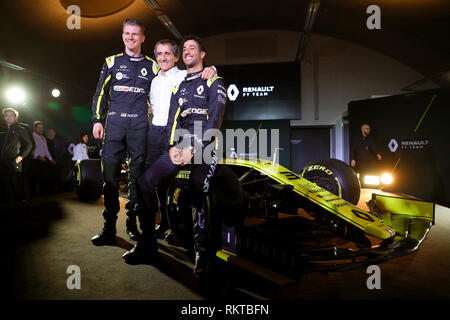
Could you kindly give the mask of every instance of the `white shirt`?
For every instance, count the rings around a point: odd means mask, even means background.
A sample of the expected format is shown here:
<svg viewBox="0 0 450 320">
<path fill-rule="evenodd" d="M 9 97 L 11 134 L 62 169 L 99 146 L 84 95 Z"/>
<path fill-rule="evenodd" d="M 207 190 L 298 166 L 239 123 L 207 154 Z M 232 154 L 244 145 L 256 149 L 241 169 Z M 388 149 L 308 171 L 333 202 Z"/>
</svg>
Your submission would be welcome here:
<svg viewBox="0 0 450 320">
<path fill-rule="evenodd" d="M 89 159 L 87 151 L 87 147 L 86 144 L 82 143 L 79 143 L 73 147 L 73 155 L 72 160 L 75 161 L 81 160 L 84 159 Z"/>
<path fill-rule="evenodd" d="M 49 160 L 53 160 L 53 159 L 49 152 L 46 139 L 45 137 L 40 135 L 35 132 L 33 132 L 33 136 L 35 143 L 35 148 L 33 156 L 33 159 L 37 159 L 40 156 L 47 158 Z"/>
<path fill-rule="evenodd" d="M 151 84 L 150 97 L 150 101 L 153 114 L 152 124 L 158 126 L 167 126 L 168 116 L 173 87 L 180 84 L 185 78 L 187 74 L 187 70 L 179 70 L 176 66 L 166 72 L 165 75 L 162 75 L 161 70 L 158 74 L 153 80 Z"/>
</svg>

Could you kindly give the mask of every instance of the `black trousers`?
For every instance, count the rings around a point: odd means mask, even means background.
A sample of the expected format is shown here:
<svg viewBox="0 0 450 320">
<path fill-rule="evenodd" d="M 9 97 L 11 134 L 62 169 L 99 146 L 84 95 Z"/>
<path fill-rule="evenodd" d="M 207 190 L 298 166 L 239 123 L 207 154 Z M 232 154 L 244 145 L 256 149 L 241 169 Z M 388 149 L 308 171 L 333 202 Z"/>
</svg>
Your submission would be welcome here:
<svg viewBox="0 0 450 320">
<path fill-rule="evenodd" d="M 123 128 L 112 123 L 107 123 L 104 136 L 101 156 L 102 158 L 104 186 L 103 187 L 105 211 L 104 214 L 105 219 L 115 219 L 120 209 L 119 196 L 119 186 L 121 167 L 122 162 L 126 154 L 130 155 L 128 189 L 129 201 L 126 206 L 129 212 L 137 213 L 142 205 L 136 188 L 137 182 L 137 178 L 144 172 L 146 156 L 148 126 L 137 128 Z"/>
<path fill-rule="evenodd" d="M 195 210 L 193 217 L 194 251 L 202 251 L 207 251 L 211 245 L 210 224 L 211 219 L 210 215 L 209 196 L 209 184 L 217 165 L 217 157 L 214 153 L 212 163 L 208 164 L 204 162 L 200 164 L 191 164 L 191 182 L 193 189 L 193 203 Z M 145 172 L 138 180 L 138 185 L 145 201 L 146 206 L 145 214 L 149 217 L 149 221 L 153 220 L 157 209 L 157 197 L 155 189 L 159 182 L 163 179 L 174 176 L 185 166 L 177 166 L 171 162 L 168 151 L 158 159 Z M 143 228 L 143 236 L 145 231 Z"/>
<path fill-rule="evenodd" d="M 17 171 L 14 164 L 14 160 L 0 160 L 0 201 L 5 202 L 12 202 L 22 200 L 24 197 L 24 190 L 23 181 L 22 177 L 21 172 Z"/>
<path fill-rule="evenodd" d="M 31 197 L 40 196 L 44 196 L 56 193 L 58 184 L 57 183 L 57 170 L 56 165 L 50 163 L 48 159 L 46 161 L 42 161 L 38 159 L 31 159 L 30 167 L 31 167 Z"/>
<path fill-rule="evenodd" d="M 158 126 L 152 125 L 149 131 L 148 140 L 148 164 L 150 168 L 163 154 L 168 152 L 169 146 L 169 140 L 167 128 L 166 126 Z M 170 182 L 170 178 L 164 178 L 158 183 L 157 190 L 157 194 L 159 202 L 160 221 L 160 226 L 164 228 L 168 227 L 166 204 L 165 201 L 167 190 Z"/>
<path fill-rule="evenodd" d="M 166 126 L 159 126 L 151 125 L 148 135 L 148 151 L 147 155 L 149 167 L 159 158 L 168 151 L 169 147 L 169 142 L 168 131 Z"/>
</svg>

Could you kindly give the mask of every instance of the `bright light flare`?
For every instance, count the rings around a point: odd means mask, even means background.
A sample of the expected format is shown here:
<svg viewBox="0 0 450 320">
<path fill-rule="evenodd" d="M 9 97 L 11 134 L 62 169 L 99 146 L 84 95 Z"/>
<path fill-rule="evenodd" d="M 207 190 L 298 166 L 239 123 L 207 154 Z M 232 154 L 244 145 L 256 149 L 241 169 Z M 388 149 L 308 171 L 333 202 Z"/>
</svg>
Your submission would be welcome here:
<svg viewBox="0 0 450 320">
<path fill-rule="evenodd" d="M 393 178 L 391 174 L 387 173 L 385 173 L 381 175 L 381 182 L 386 185 L 391 184 L 393 182 Z"/>
<path fill-rule="evenodd" d="M 364 176 L 364 184 L 367 185 L 380 185 L 380 177 L 378 176 Z"/>
<path fill-rule="evenodd" d="M 59 89 L 53 89 L 51 95 L 52 93 L 52 96 L 56 98 L 60 96 L 61 93 Z"/>
<path fill-rule="evenodd" d="M 19 103 L 23 103 L 25 100 L 25 91 L 22 89 L 18 87 L 13 87 L 6 90 L 6 97 L 10 103 L 19 104 Z"/>
</svg>

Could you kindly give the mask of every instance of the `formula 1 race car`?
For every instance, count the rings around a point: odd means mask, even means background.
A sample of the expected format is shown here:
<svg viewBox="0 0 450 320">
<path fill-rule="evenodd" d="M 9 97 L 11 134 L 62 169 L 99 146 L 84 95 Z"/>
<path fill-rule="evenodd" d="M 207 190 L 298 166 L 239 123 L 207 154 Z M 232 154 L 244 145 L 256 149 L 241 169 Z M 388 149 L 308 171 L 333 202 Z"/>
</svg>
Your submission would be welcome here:
<svg viewBox="0 0 450 320">
<path fill-rule="evenodd" d="M 397 197 L 375 194 L 366 203 L 369 211 L 357 206 L 360 198 L 360 185 L 355 173 L 348 165 L 338 159 L 327 159 L 310 162 L 299 175 L 269 160 L 224 158 L 218 164 L 210 186 L 211 196 L 211 224 L 218 261 L 235 265 L 279 284 L 296 283 L 302 273 L 347 270 L 384 262 L 388 260 L 417 250 L 434 223 L 434 204 L 409 197 Z M 190 181 L 190 169 L 188 165 L 173 178 L 167 191 L 167 217 L 173 234 L 184 248 L 192 248 L 192 209 Z M 82 196 L 84 183 L 94 190 L 86 172 L 88 167 L 96 166 L 100 170 L 100 163 L 80 161 L 77 165 L 77 192 Z M 98 181 L 98 176 L 91 180 Z"/>
</svg>

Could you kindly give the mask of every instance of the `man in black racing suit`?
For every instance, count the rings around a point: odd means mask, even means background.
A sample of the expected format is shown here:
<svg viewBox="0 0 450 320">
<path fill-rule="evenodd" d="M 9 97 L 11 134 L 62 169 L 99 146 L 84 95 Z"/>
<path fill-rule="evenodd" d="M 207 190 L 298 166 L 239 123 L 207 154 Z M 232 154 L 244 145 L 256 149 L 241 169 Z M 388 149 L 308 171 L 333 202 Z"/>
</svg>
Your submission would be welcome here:
<svg viewBox="0 0 450 320">
<path fill-rule="evenodd" d="M 138 188 L 143 195 L 146 205 L 145 213 L 149 220 L 153 221 L 158 207 L 155 187 L 162 178 L 176 174 L 186 163 L 193 161 L 191 176 L 193 189 L 195 213 L 193 217 L 194 229 L 194 242 L 195 260 L 194 275 L 199 277 L 208 269 L 208 255 L 211 248 L 209 201 L 209 182 L 214 174 L 218 159 L 216 142 L 213 138 L 209 140 L 199 132 L 205 133 L 210 129 L 215 129 L 218 135 L 223 118 L 226 101 L 226 89 L 222 78 L 216 76 L 208 80 L 202 80 L 203 60 L 206 53 L 201 40 L 194 36 L 190 35 L 184 37 L 181 43 L 183 50 L 182 56 L 187 68 L 188 73 L 184 81 L 173 89 L 169 114 L 167 129 L 171 130 L 168 134 L 170 138 L 170 149 L 157 160 L 138 180 Z M 156 253 L 156 242 L 154 236 L 143 229 L 141 238 L 133 249 L 122 256 L 128 264 L 153 263 Z M 177 137 L 183 139 L 177 144 Z"/>
<path fill-rule="evenodd" d="M 103 212 L 104 222 L 104 228 L 90 240 L 96 245 L 115 244 L 117 215 L 120 209 L 119 196 L 119 184 L 122 161 L 127 152 L 130 158 L 129 169 L 129 200 L 126 205 L 127 213 L 127 232 L 133 241 L 140 237 L 136 224 L 136 216 L 139 216 L 142 206 L 136 190 L 136 180 L 145 170 L 148 123 L 149 93 L 152 81 L 159 71 L 159 67 L 156 62 L 141 52 L 141 45 L 145 38 L 145 26 L 136 19 L 131 18 L 124 21 L 122 38 L 125 45 L 124 52 L 107 58 L 102 69 L 93 102 L 93 132 L 94 138 L 99 139 L 103 138 L 103 146 L 101 152 L 104 184 L 103 188 L 105 208 Z M 102 124 L 103 113 L 107 109 L 105 130 Z"/>
</svg>

